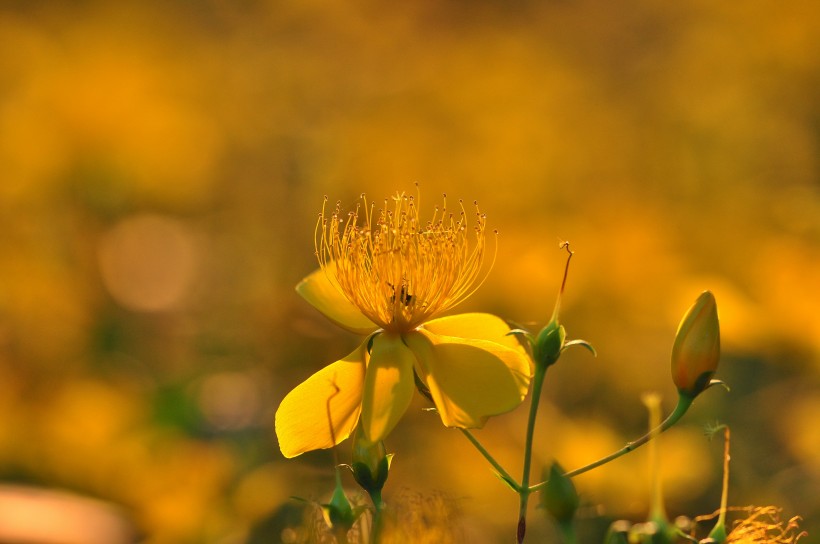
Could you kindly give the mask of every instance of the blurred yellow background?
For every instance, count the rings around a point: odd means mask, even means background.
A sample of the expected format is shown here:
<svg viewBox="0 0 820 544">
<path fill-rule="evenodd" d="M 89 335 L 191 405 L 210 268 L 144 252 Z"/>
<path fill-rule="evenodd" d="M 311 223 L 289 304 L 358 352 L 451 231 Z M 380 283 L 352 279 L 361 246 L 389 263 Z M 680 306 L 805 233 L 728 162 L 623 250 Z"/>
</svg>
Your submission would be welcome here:
<svg viewBox="0 0 820 544">
<path fill-rule="evenodd" d="M 642 433 L 646 418 L 640 393 L 658 390 L 668 410 L 674 402 L 668 359 L 677 322 L 702 289 L 714 290 L 722 321 L 724 354 L 718 374 L 733 391 L 709 391 L 662 444 L 669 515 L 709 513 L 718 506 L 722 444 L 704 439 L 702 426 L 717 419 L 733 428 L 731 504 L 776 504 L 820 535 L 820 36 L 820 4 L 814 1 L 682 2 L 572 0 L 508 2 L 242 1 L 78 1 L 7 1 L 0 10 L 0 505 L 32 505 L 42 542 L 70 542 L 68 523 L 43 505 L 75 500 L 79 530 L 110 531 L 107 542 L 186 543 L 279 542 L 290 495 L 321 500 L 332 488 L 332 456 L 318 451 L 286 462 L 277 447 L 271 419 L 281 397 L 311 373 L 351 351 L 358 339 L 336 328 L 296 296 L 293 286 L 316 267 L 312 235 L 323 196 L 352 205 L 361 191 L 377 200 L 419 183 L 427 206 L 441 194 L 478 202 L 499 234 L 498 259 L 487 283 L 459 311 L 481 309 L 536 328 L 549 318 L 564 262 L 558 242 L 568 238 L 576 252 L 562 311 L 569 337 L 592 341 L 600 357 L 571 351 L 548 375 L 536 441 L 536 473 L 555 456 L 568 470 L 597 458 Z M 443 428 L 419 399 L 386 444 L 396 455 L 385 497 L 407 488 L 422 494 L 444 492 L 456 501 L 472 542 L 510 541 L 516 517 L 516 495 L 507 491 L 461 435 Z M 638 452 L 577 479 L 586 506 L 582 534 L 594 540 L 613 517 L 641 520 L 647 507 L 646 452 Z M 490 421 L 477 435 L 513 474 L 519 475 L 526 409 Z M 531 513 L 532 540 L 552 534 L 547 522 Z M 63 540 L 46 540 L 49 526 L 61 527 Z"/>
</svg>

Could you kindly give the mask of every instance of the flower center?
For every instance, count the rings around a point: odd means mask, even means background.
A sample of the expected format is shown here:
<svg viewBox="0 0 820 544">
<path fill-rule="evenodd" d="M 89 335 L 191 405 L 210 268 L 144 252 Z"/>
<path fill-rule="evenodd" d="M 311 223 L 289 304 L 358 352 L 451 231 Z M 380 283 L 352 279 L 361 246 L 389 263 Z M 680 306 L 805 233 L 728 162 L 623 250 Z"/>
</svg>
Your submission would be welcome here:
<svg viewBox="0 0 820 544">
<path fill-rule="evenodd" d="M 487 276 L 482 273 L 485 254 L 485 233 L 486 217 L 475 204 L 475 221 L 468 227 L 468 214 L 459 200 L 459 214 L 447 212 L 446 195 L 442 207 L 436 206 L 432 218 L 426 222 L 419 218 L 417 199 L 402 193 L 384 201 L 383 207 L 378 210 L 361 195 L 361 202 L 344 218 L 339 202 L 330 214 L 325 208 L 327 197 L 317 224 L 316 247 L 319 264 L 332 277 L 345 296 L 376 324 L 388 331 L 408 332 L 434 316 L 454 306 L 472 294 Z"/>
</svg>

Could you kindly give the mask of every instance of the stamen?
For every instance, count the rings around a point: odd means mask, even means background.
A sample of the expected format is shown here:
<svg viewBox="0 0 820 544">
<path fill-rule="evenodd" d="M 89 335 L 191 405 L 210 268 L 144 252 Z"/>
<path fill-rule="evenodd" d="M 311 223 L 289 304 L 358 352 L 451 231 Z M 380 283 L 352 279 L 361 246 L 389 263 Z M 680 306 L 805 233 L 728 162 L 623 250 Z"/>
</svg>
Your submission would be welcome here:
<svg viewBox="0 0 820 544">
<path fill-rule="evenodd" d="M 446 211 L 446 199 L 442 207 L 436 206 L 432 218 L 421 227 L 417 197 L 397 193 L 392 199 L 393 205 L 389 207 L 390 199 L 385 199 L 384 205 L 374 217 L 375 204 L 369 206 L 363 193 L 360 202 L 343 223 L 339 204 L 328 221 L 324 205 L 316 229 L 316 250 L 319 262 L 345 296 L 373 321 L 388 330 L 400 331 L 411 330 L 435 315 L 452 307 L 474 292 L 485 280 L 490 269 L 484 270 L 486 216 L 476 209 L 475 240 L 471 242 L 466 232 L 464 202 L 459 200 L 460 212 L 458 217 Z M 493 262 L 498 254 L 496 240 Z"/>
</svg>

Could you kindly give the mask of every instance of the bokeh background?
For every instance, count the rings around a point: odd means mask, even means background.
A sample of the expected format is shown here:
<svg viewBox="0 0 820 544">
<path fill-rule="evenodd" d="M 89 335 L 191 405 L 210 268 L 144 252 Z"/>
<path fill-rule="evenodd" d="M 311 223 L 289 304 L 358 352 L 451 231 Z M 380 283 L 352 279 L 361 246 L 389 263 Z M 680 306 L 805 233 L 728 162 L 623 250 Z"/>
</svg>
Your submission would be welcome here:
<svg viewBox="0 0 820 544">
<path fill-rule="evenodd" d="M 420 183 L 423 202 L 431 206 L 441 195 L 478 201 L 499 233 L 497 262 L 485 286 L 458 310 L 486 310 L 535 328 L 549 317 L 564 265 L 558 242 L 569 239 L 575 252 L 562 314 L 570 336 L 590 340 L 600 357 L 571 351 L 548 376 L 536 441 L 536 472 L 555 456 L 568 469 L 591 461 L 641 434 L 647 421 L 640 395 L 657 390 L 669 410 L 675 401 L 667 362 L 677 322 L 701 289 L 714 290 L 721 314 L 724 352 L 719 375 L 733 391 L 710 390 L 661 442 L 669 515 L 700 515 L 718 508 L 722 442 L 705 439 L 702 427 L 717 419 L 733 428 L 730 503 L 779 505 L 787 516 L 801 514 L 814 542 L 820 527 L 820 4 L 811 0 L 726 2 L 482 1 L 150 1 L 4 1 L 0 6 L 0 535 L 22 524 L 42 542 L 248 543 L 281 541 L 291 495 L 323 500 L 332 489 L 332 455 L 320 451 L 287 461 L 280 455 L 271 422 L 278 403 L 291 388 L 324 365 L 348 353 L 360 340 L 336 328 L 295 295 L 293 285 L 315 268 L 313 230 L 323 196 L 352 205 L 362 191 L 376 200 Z M 387 443 L 397 455 L 385 495 L 449 496 L 471 543 L 511 541 L 517 504 L 463 437 L 442 427 L 419 399 Z M 638 452 L 577 479 L 586 504 L 580 526 L 591 543 L 612 518 L 643 519 L 647 506 L 646 452 Z M 478 436 L 513 474 L 519 474 L 526 409 L 492 420 Z M 532 540 L 551 538 L 550 524 L 532 511 Z"/>
</svg>

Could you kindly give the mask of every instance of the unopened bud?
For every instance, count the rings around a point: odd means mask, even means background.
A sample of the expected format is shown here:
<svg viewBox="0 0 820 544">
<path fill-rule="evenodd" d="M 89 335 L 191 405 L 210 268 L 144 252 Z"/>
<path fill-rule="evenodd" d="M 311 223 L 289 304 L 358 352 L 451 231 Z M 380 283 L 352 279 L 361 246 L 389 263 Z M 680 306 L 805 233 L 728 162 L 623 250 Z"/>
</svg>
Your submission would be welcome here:
<svg viewBox="0 0 820 544">
<path fill-rule="evenodd" d="M 333 494 L 329 503 L 320 505 L 326 525 L 337 535 L 337 538 L 347 534 L 364 510 L 361 506 L 354 508 L 351 504 L 346 495 L 342 485 L 339 467 L 336 467 L 336 480 Z"/>
<path fill-rule="evenodd" d="M 672 351 L 671 364 L 673 381 L 681 394 L 695 397 L 707 387 L 717 368 L 720 356 L 720 333 L 716 302 L 712 293 L 706 290 L 698 298 L 684 316 L 678 328 Z"/>
<path fill-rule="evenodd" d="M 563 325 L 560 325 L 556 319 L 553 319 L 540 331 L 535 341 L 534 348 L 534 355 L 535 363 L 543 368 L 549 367 L 558 360 L 564 347 L 566 335 Z"/>
</svg>

